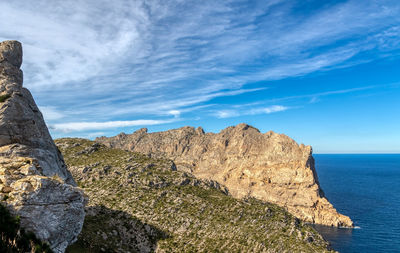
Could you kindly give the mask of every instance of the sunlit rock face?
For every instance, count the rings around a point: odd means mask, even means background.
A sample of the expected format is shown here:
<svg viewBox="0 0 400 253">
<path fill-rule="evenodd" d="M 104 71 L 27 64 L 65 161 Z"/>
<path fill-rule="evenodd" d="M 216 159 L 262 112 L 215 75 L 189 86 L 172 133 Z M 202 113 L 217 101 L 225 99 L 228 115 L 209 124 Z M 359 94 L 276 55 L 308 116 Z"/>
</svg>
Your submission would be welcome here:
<svg viewBox="0 0 400 253">
<path fill-rule="evenodd" d="M 350 218 L 338 213 L 325 197 L 319 184 L 312 155 L 312 147 L 303 145 L 299 145 L 292 139 L 282 134 L 278 134 L 271 131 L 263 134 L 257 129 L 245 124 L 240 124 L 234 127 L 229 127 L 216 134 L 212 133 L 205 133 L 202 128 L 184 127 L 163 132 L 147 133 L 147 129 L 141 129 L 129 135 L 121 134 L 111 138 L 101 137 L 95 140 L 111 147 L 119 148 L 144 153 L 150 156 L 161 157 L 167 157 L 173 160 L 179 170 L 191 172 L 197 177 L 214 180 L 226 186 L 234 197 L 240 198 L 251 197 L 277 204 L 285 208 L 294 215 L 304 221 L 332 226 L 354 226 Z"/>
<path fill-rule="evenodd" d="M 68 245 L 75 241 L 82 227 L 84 218 L 84 207 L 86 200 L 82 191 L 77 186 L 65 164 L 62 156 L 52 140 L 41 113 L 29 91 L 23 87 L 23 74 L 20 68 L 22 61 L 22 45 L 16 41 L 5 41 L 0 43 L 0 199 L 10 210 L 14 214 L 20 216 L 22 227 L 34 233 L 40 239 L 48 243 L 55 252 L 63 252 Z"/>
</svg>

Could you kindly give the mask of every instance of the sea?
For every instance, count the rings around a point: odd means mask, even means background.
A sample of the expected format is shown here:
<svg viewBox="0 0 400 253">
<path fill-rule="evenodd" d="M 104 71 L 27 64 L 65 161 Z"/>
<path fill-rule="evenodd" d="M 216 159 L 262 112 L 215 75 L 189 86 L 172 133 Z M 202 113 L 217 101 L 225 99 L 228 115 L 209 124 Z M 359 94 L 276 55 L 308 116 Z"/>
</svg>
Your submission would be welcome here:
<svg viewBox="0 0 400 253">
<path fill-rule="evenodd" d="M 400 253 L 400 154 L 315 154 L 316 168 L 320 184 L 328 199 L 340 213 L 347 215 L 352 219 L 356 227 L 352 229 L 318 226 L 314 226 L 330 244 L 332 248 L 342 253 L 396 252 Z"/>
</svg>

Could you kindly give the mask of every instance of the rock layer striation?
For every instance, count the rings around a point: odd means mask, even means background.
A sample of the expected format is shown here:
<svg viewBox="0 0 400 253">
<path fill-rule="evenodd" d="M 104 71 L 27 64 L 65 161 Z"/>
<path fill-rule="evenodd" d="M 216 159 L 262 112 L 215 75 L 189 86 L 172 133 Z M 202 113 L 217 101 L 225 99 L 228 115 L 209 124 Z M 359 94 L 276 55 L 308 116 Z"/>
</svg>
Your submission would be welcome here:
<svg viewBox="0 0 400 253">
<path fill-rule="evenodd" d="M 25 230 L 33 232 L 40 239 L 48 243 L 55 252 L 63 252 L 67 246 L 75 241 L 82 228 L 84 217 L 84 207 L 86 199 L 82 191 L 77 186 L 65 164 L 61 154 L 51 138 L 41 113 L 36 105 L 32 96 L 28 90 L 22 87 L 23 79 L 23 74 L 20 68 L 22 61 L 22 45 L 16 41 L 5 41 L 0 43 L 0 201 L 14 214 L 20 217 L 21 225 Z"/>
<path fill-rule="evenodd" d="M 204 132 L 202 128 L 185 127 L 162 132 L 148 133 L 146 129 L 141 129 L 129 135 L 123 133 L 111 138 L 101 137 L 95 140 L 112 148 L 119 148 L 146 154 L 153 157 L 167 157 L 173 160 L 179 170 L 190 172 L 200 178 L 214 180 L 226 186 L 234 197 L 241 198 L 252 197 L 284 207 L 295 216 L 305 221 L 324 225 L 352 227 L 353 223 L 349 217 L 338 213 L 325 197 L 318 181 L 312 154 L 312 147 L 303 145 L 299 145 L 292 139 L 282 134 L 278 134 L 271 131 L 263 134 L 257 129 L 245 124 L 240 124 L 234 127 L 228 127 L 217 134 Z"/>
</svg>

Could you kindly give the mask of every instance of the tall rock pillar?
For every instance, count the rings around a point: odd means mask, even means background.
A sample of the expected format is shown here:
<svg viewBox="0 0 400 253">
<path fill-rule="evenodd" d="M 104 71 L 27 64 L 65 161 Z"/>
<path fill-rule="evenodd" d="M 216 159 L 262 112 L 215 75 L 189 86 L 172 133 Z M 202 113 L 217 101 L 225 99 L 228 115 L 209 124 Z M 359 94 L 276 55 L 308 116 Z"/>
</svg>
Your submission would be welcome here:
<svg viewBox="0 0 400 253">
<path fill-rule="evenodd" d="M 21 225 L 25 230 L 33 232 L 38 238 L 48 243 L 55 252 L 64 252 L 66 247 L 75 241 L 82 228 L 85 213 L 84 208 L 86 201 L 84 194 L 77 186 L 64 162 L 63 158 L 52 139 L 47 128 L 42 115 L 37 106 L 29 90 L 23 87 L 23 74 L 20 69 L 22 62 L 22 45 L 16 41 L 5 41 L 0 43 L 0 202 L 4 205 L 14 214 L 20 216 Z"/>
</svg>

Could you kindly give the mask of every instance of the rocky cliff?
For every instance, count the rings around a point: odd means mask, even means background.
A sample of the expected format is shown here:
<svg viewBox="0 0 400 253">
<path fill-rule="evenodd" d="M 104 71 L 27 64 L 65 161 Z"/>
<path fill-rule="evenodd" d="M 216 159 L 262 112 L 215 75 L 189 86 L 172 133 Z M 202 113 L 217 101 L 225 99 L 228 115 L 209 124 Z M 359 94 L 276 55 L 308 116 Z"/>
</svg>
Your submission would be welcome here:
<svg viewBox="0 0 400 253">
<path fill-rule="evenodd" d="M 75 179 L 90 197 L 83 229 L 77 242 L 69 247 L 70 252 L 139 252 L 277 252 L 332 252 L 327 249 L 328 243 L 310 226 L 295 218 L 282 208 L 253 198 L 239 199 L 233 198 L 224 187 L 212 180 L 198 179 L 188 172 L 177 171 L 172 160 L 150 158 L 142 154 L 107 147 L 89 140 L 65 138 L 55 141 L 62 153 Z"/>
<path fill-rule="evenodd" d="M 319 184 L 312 155 L 312 150 L 310 146 L 299 145 L 293 140 L 285 135 L 272 132 L 260 133 L 257 129 L 245 124 L 240 124 L 234 127 L 228 127 L 217 134 L 204 132 L 202 128 L 185 127 L 163 132 L 147 133 L 147 129 L 141 129 L 129 135 L 123 133 L 111 138 L 101 137 L 95 140 L 110 147 L 134 151 L 146 154 L 152 157 L 168 157 L 176 163 L 178 170 L 190 172 L 199 178 L 214 180 L 227 187 L 233 196 L 239 198 L 252 197 L 284 207 L 291 213 L 304 221 L 326 225 L 351 227 L 353 224 L 350 218 L 338 213 L 325 197 Z"/>
<path fill-rule="evenodd" d="M 0 201 L 15 215 L 19 215 L 21 226 L 26 230 L 32 232 L 41 240 L 48 243 L 54 252 L 63 252 L 68 245 L 75 241 L 83 225 L 85 197 L 82 191 L 76 187 L 76 184 L 65 164 L 61 154 L 51 138 L 41 113 L 35 103 L 31 94 L 27 89 L 22 87 L 23 79 L 23 74 L 20 68 L 22 61 L 22 48 L 20 43 L 16 41 L 6 41 L 0 43 Z"/>
</svg>

